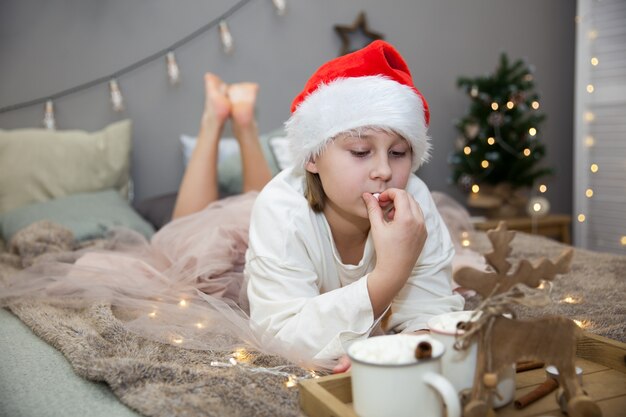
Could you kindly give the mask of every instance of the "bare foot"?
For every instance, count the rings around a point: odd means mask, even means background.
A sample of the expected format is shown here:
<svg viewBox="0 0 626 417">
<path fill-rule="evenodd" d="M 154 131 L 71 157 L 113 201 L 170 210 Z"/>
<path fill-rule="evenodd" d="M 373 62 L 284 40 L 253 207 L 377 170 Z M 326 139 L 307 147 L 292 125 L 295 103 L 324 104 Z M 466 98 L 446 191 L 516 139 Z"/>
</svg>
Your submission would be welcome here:
<svg viewBox="0 0 626 417">
<path fill-rule="evenodd" d="M 258 84 L 255 83 L 245 82 L 230 85 L 228 89 L 228 95 L 231 105 L 231 114 L 233 123 L 242 127 L 248 127 L 254 123 L 255 117 L 254 113 L 256 100 L 258 89 Z"/>
<path fill-rule="evenodd" d="M 204 77 L 205 85 L 205 106 L 202 118 L 202 123 L 209 126 L 213 124 L 222 125 L 230 115 L 231 109 L 231 104 L 228 95 L 228 86 L 217 76 L 211 73 L 206 73 Z"/>
</svg>

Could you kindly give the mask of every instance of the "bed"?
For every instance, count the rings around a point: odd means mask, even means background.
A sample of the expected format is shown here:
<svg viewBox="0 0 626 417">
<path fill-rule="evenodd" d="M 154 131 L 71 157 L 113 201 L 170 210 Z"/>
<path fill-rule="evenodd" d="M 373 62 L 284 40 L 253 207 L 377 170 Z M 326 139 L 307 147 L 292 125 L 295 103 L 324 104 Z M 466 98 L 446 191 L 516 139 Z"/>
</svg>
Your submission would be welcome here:
<svg viewBox="0 0 626 417">
<path fill-rule="evenodd" d="M 246 358 L 233 365 L 230 359 L 237 356 L 235 351 L 194 351 L 146 340 L 125 329 L 119 318 L 120 312 L 103 303 L 94 303 L 84 309 L 30 302 L 15 305 L 0 311 L 0 415 L 17 416 L 140 416 L 302 416 L 295 383 L 298 379 L 314 377 L 310 370 L 298 368 L 278 357 L 250 352 Z M 114 226 L 130 227 L 148 237 L 168 218 L 175 196 L 171 194 L 137 203 L 134 209 L 124 197 L 128 181 L 128 164 L 123 164 L 107 184 L 97 184 L 91 189 L 67 192 L 62 196 L 42 199 L 16 210 L 5 210 L 1 218 L 3 233 L 11 237 L 0 242 L 0 281 L 27 266 L 44 259 L 48 254 L 69 253 L 89 246 L 106 247 L 108 243 L 102 231 Z M 544 309 L 520 311 L 520 315 L 529 317 L 555 313 L 577 320 L 586 331 L 626 343 L 626 257 L 575 249 L 571 272 L 556 278 L 551 295 L 553 303 Z M 523 258 L 557 257 L 567 246 L 540 236 L 518 233 L 512 244 L 512 262 Z M 469 231 L 470 248 L 483 253 L 491 248 L 484 232 Z M 122 135 L 129 135 L 129 126 L 116 126 Z M 477 306 L 477 298 L 468 298 L 467 309 Z M 102 146 L 94 139 L 94 147 Z"/>
</svg>

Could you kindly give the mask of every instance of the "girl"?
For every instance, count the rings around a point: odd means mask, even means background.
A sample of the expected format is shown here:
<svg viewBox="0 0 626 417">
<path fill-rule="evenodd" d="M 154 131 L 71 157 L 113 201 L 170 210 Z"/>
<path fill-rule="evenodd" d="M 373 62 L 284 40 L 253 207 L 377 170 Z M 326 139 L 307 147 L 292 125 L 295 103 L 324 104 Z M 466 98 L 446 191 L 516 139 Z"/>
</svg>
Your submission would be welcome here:
<svg viewBox="0 0 626 417">
<path fill-rule="evenodd" d="M 424 183 L 412 174 L 427 157 L 428 145 L 426 132 L 429 116 L 427 104 L 413 84 L 409 70 L 399 53 L 387 42 L 377 41 L 359 51 L 330 61 L 318 69 L 294 101 L 286 129 L 295 160 L 294 167 L 281 172 L 260 193 L 253 208 L 245 272 L 252 325 L 259 333 L 269 335 L 321 362 L 331 363 L 342 355 L 348 342 L 382 332 L 419 332 L 427 328 L 426 322 L 432 315 L 463 309 L 463 297 L 452 293 L 451 264 L 454 252 L 449 234 Z M 385 328 L 380 329 L 380 322 L 386 311 L 389 316 Z M 344 360 L 334 370 L 345 370 L 349 364 Z"/>
</svg>

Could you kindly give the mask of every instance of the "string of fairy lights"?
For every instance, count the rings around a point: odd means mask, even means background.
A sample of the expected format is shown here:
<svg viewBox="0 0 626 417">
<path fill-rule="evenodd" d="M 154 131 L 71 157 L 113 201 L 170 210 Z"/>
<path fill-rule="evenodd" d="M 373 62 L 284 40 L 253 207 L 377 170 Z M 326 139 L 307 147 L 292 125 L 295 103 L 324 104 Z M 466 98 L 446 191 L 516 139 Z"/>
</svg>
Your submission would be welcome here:
<svg viewBox="0 0 626 417">
<path fill-rule="evenodd" d="M 580 49 L 584 52 L 584 60 L 578 64 L 585 66 L 576 70 L 584 76 L 577 84 L 577 88 L 582 89 L 576 93 L 583 104 L 583 111 L 577 112 L 576 117 L 582 117 L 583 124 L 579 124 L 581 130 L 579 146 L 587 148 L 585 163 L 586 183 L 579 187 L 584 194 L 577 207 L 576 220 L 582 228 L 589 221 L 589 201 L 597 196 L 591 184 L 590 178 L 598 173 L 601 168 L 597 160 L 589 159 L 591 149 L 596 145 L 597 139 L 593 133 L 592 127 L 596 119 L 596 115 L 589 105 L 594 101 L 590 98 L 597 93 L 597 86 L 593 84 L 594 72 L 601 70 L 601 63 L 598 53 L 603 48 L 594 46 L 600 34 L 593 17 L 593 13 L 588 2 L 580 14 L 575 17 L 575 21 L 582 36 L 579 37 L 579 42 L 586 42 Z M 619 243 L 622 247 L 626 246 L 626 234 L 618 237 Z M 582 234 L 586 237 L 588 225 Z"/>
<path fill-rule="evenodd" d="M 234 38 L 229 28 L 227 20 L 244 6 L 253 0 L 240 0 L 229 9 L 192 33 L 170 45 L 113 73 L 50 95 L 0 108 L 0 114 L 44 103 L 44 114 L 42 122 L 44 128 L 52 130 L 56 129 L 55 110 L 55 103 L 58 99 L 98 85 L 108 84 L 111 105 L 115 112 L 122 112 L 125 107 L 125 102 L 120 85 L 120 77 L 136 69 L 156 60 L 165 58 L 166 70 L 170 84 L 175 85 L 181 82 L 181 71 L 176 59 L 175 53 L 177 49 L 213 28 L 218 27 L 220 41 L 225 54 L 231 54 L 234 50 Z M 281 16 L 285 16 L 287 9 L 286 0 L 271 0 L 277 14 Z"/>
<path fill-rule="evenodd" d="M 583 119 L 586 124 L 592 123 L 595 119 L 595 114 L 589 110 L 584 112 Z M 598 37 L 598 33 L 597 29 L 593 28 L 587 33 L 587 39 L 591 44 Z M 595 138 L 590 134 L 586 134 L 584 144 L 588 148 L 595 146 Z M 600 62 L 597 56 L 592 56 L 589 60 L 589 70 L 599 66 Z M 590 82 L 585 85 L 585 91 L 589 94 L 593 94 L 595 90 L 595 86 Z M 579 223 L 584 223 L 587 219 L 587 215 L 583 212 L 578 213 L 576 218 Z M 589 165 L 589 171 L 593 174 L 597 173 L 600 167 L 594 162 Z M 594 194 L 594 190 L 589 186 L 585 190 L 585 198 L 592 198 Z M 582 16 L 576 16 L 575 20 L 576 24 L 580 24 L 582 20 Z M 626 245 L 626 236 L 624 236 L 621 241 L 622 245 Z"/>
<path fill-rule="evenodd" d="M 272 367 L 258 366 L 253 365 L 257 354 L 243 347 L 238 347 L 233 349 L 232 353 L 225 356 L 223 360 L 214 360 L 210 362 L 210 366 L 217 368 L 232 368 L 243 372 L 272 375 L 277 377 L 284 378 L 283 385 L 287 388 L 292 388 L 297 386 L 303 380 L 319 378 L 324 374 L 310 368 L 304 368 L 293 365 L 281 365 Z M 172 333 L 167 336 L 167 340 L 171 345 L 178 346 L 185 346 L 185 337 L 180 334 Z M 192 302 L 182 297 L 176 304 L 176 309 L 185 310 L 191 307 Z M 156 320 L 161 314 L 158 307 L 154 307 L 151 311 L 147 313 L 147 317 L 152 320 Z M 206 328 L 206 322 L 199 321 L 193 324 L 193 327 L 200 329 Z"/>
</svg>

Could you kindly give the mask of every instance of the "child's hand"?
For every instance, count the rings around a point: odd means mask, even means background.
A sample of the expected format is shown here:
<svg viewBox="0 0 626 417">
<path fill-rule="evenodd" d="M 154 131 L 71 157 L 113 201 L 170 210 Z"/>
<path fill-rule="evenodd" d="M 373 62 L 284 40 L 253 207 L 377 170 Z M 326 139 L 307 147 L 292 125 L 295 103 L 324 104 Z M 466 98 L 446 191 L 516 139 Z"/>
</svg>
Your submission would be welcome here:
<svg viewBox="0 0 626 417">
<path fill-rule="evenodd" d="M 406 282 L 424 246 L 427 237 L 427 233 L 424 217 L 420 207 L 411 195 L 404 190 L 392 188 L 386 190 L 380 195 L 378 200 L 369 193 L 364 193 L 363 198 L 367 206 L 376 253 L 376 266 L 368 278 L 368 288 L 376 317 L 387 307 Z M 385 220 L 381 206 L 387 207 L 392 202 L 394 207 L 387 215 Z"/>
<path fill-rule="evenodd" d="M 346 355 L 342 355 L 335 366 L 332 371 L 333 373 L 334 374 L 347 372 L 351 367 L 351 363 L 350 358 Z"/>
<path fill-rule="evenodd" d="M 427 235 L 423 214 L 418 204 L 411 195 L 404 190 L 391 188 L 382 193 L 377 201 L 370 193 L 365 193 L 363 197 L 367 206 L 376 251 L 377 265 L 384 264 L 386 270 L 393 271 L 408 277 L 420 254 L 425 242 Z M 388 221 L 384 219 L 382 207 L 387 207 L 392 203 L 393 207 L 387 214 Z"/>
</svg>

